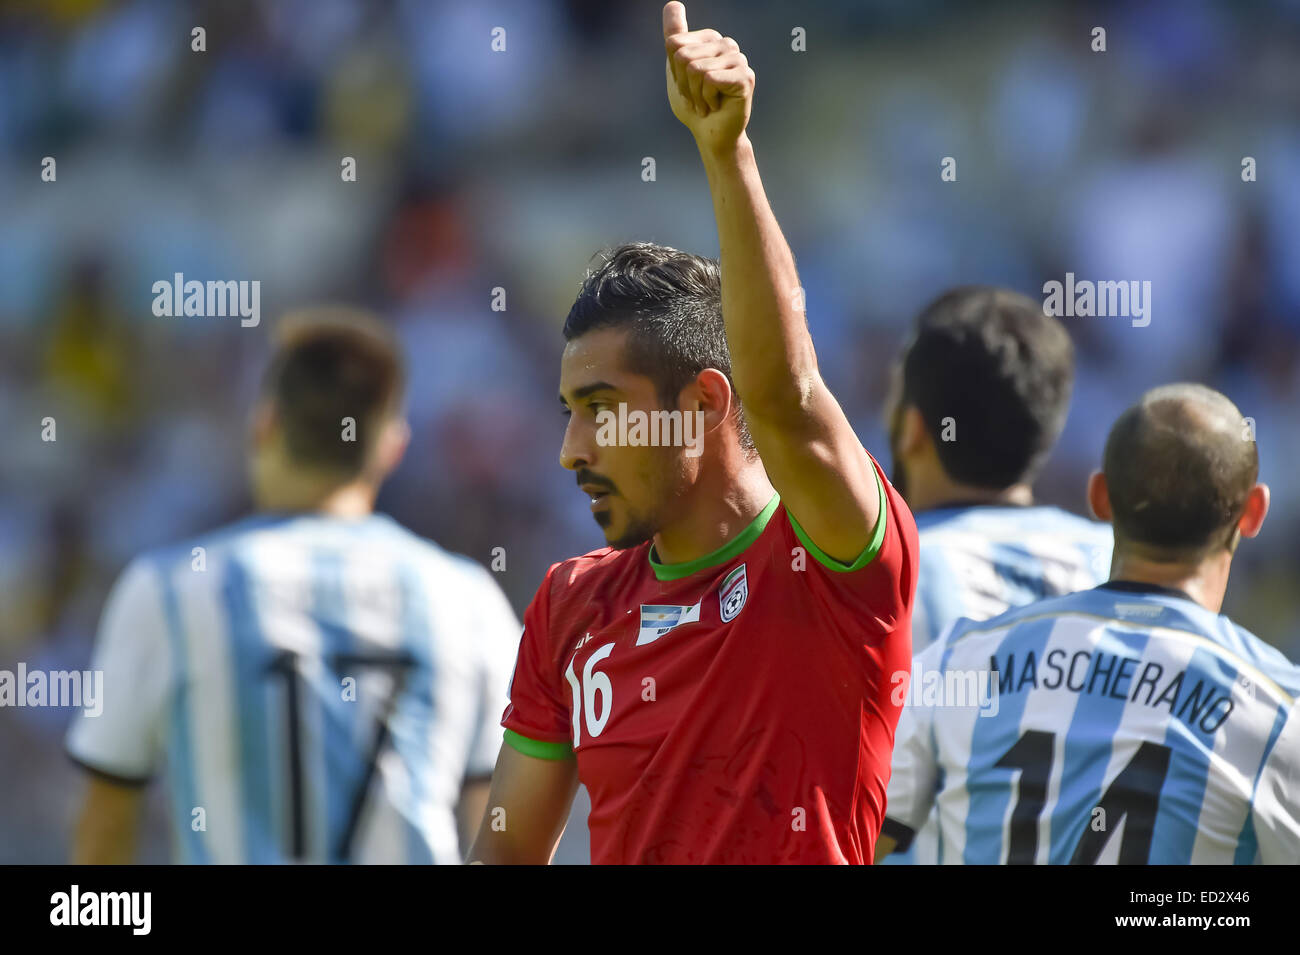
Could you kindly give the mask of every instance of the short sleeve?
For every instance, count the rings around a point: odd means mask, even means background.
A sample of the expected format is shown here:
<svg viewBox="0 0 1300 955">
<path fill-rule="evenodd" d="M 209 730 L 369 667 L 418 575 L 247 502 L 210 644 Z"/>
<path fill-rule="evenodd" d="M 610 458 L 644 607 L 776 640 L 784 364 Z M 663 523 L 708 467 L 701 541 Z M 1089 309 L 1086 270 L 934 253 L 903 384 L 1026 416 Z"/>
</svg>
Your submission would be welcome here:
<svg viewBox="0 0 1300 955">
<path fill-rule="evenodd" d="M 933 708 L 914 703 L 909 682 L 908 697 L 899 719 L 887 797 L 886 818 L 881 832 L 895 840 L 898 851 L 906 851 L 915 834 L 925 822 L 933 805 L 938 774 L 937 757 L 932 744 Z M 938 642 L 914 659 L 912 675 L 937 669 L 939 661 L 936 650 L 942 645 Z"/>
<path fill-rule="evenodd" d="M 168 640 L 162 583 L 157 567 L 141 558 L 127 567 L 109 594 L 98 632 L 91 668 L 96 682 L 102 677 L 102 698 L 95 707 L 84 707 L 74 718 L 65 743 L 71 757 L 88 769 L 126 784 L 143 784 L 154 774 L 162 747 L 164 716 L 173 682 L 172 652 Z"/>
<path fill-rule="evenodd" d="M 572 756 L 571 709 L 551 641 L 551 624 L 549 612 L 549 592 L 557 565 L 550 569 L 525 613 L 523 631 L 508 692 L 509 700 L 500 723 L 506 728 L 505 741 L 527 755 L 543 758 L 562 759 Z"/>
<path fill-rule="evenodd" d="M 476 605 L 479 609 L 476 645 L 480 650 L 477 715 L 466 767 L 466 777 L 490 776 L 494 768 L 502 737 L 499 717 L 508 700 L 507 692 L 520 638 L 521 625 L 504 594 L 489 572 L 480 570 L 480 598 Z"/>
<path fill-rule="evenodd" d="M 875 620 L 889 633 L 905 629 L 909 640 L 901 649 L 901 665 L 905 667 L 911 659 L 910 626 L 916 592 L 918 569 L 918 540 L 915 522 L 908 507 L 864 448 L 861 452 L 869 458 L 877 479 L 879 514 L 871 541 L 852 564 L 845 564 L 827 555 L 810 539 L 793 514 L 785 512 L 794 536 L 807 555 L 806 567 L 822 598 L 838 612 Z"/>
<path fill-rule="evenodd" d="M 1260 861 L 1266 864 L 1300 865 L 1300 706 L 1293 704 L 1287 719 L 1261 771 L 1252 804 L 1253 823 L 1259 847 Z"/>
</svg>

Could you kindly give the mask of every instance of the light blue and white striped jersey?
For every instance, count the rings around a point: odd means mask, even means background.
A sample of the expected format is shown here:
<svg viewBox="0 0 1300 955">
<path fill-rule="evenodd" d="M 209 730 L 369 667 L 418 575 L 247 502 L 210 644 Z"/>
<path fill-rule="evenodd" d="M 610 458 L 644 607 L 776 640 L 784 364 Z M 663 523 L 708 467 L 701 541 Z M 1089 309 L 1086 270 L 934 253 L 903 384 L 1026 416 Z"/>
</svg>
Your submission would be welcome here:
<svg viewBox="0 0 1300 955">
<path fill-rule="evenodd" d="M 983 621 L 1016 606 L 1097 586 L 1109 577 L 1113 540 L 1112 527 L 1051 506 L 966 505 L 933 509 L 915 514 L 920 546 L 918 584 L 913 620 L 913 654 L 918 654 L 960 617 Z"/>
<path fill-rule="evenodd" d="M 1094 587 L 1108 578 L 1114 537 L 1110 526 L 1049 506 L 963 505 L 926 510 L 915 515 L 920 545 L 918 583 L 913 619 L 913 654 L 918 654 L 959 618 L 982 620 L 1034 601 Z M 886 864 L 937 864 L 937 834 L 933 818 L 917 834 L 907 851 L 894 853 L 885 860 Z"/>
<path fill-rule="evenodd" d="M 380 515 L 355 520 L 299 515 L 251 517 L 185 545 L 137 557 L 114 586 L 101 623 L 93 665 L 104 672 L 103 714 L 76 716 L 66 744 L 72 757 L 94 771 L 138 782 L 153 776 L 164 753 L 177 861 L 202 863 L 354 862 L 363 863 L 459 863 L 454 809 L 464 778 L 491 775 L 501 738 L 500 720 L 522 627 L 489 572 L 467 559 L 451 555 Z"/>
<path fill-rule="evenodd" d="M 1258 638 L 1173 591 L 1123 584 L 1109 585 L 1013 610 L 986 622 L 962 621 L 917 657 L 896 740 L 884 833 L 903 840 L 937 806 L 941 863 L 1140 863 L 1161 864 L 1300 863 L 1300 669 Z"/>
</svg>

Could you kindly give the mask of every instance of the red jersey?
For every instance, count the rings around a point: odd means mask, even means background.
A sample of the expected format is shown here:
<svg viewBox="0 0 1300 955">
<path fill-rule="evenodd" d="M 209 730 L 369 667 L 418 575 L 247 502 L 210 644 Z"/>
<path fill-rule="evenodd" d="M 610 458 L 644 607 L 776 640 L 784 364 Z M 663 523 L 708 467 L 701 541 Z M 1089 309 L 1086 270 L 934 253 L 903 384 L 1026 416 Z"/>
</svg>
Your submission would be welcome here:
<svg viewBox="0 0 1300 955">
<path fill-rule="evenodd" d="M 530 756 L 577 759 L 578 775 L 591 796 L 590 839 L 592 863 L 870 863 L 884 816 L 892 748 L 901 706 L 893 701 L 897 673 L 911 673 L 910 619 L 917 571 L 917 535 L 911 513 L 877 467 L 882 505 L 872 543 L 852 566 L 836 562 L 813 544 L 776 496 L 747 529 L 714 553 L 682 565 L 657 564 L 650 543 L 624 550 L 602 549 L 552 566 L 525 614 L 525 625 L 503 722 L 508 743 Z"/>
</svg>

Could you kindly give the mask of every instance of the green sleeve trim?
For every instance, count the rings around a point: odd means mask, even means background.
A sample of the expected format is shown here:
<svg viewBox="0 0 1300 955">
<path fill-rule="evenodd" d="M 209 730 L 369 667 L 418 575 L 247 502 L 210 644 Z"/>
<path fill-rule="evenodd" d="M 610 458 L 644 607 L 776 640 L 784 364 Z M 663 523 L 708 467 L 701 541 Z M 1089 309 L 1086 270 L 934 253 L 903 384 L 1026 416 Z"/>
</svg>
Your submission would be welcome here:
<svg viewBox="0 0 1300 955">
<path fill-rule="evenodd" d="M 826 554 L 807 534 L 787 507 L 787 515 L 798 538 L 819 563 L 834 572 L 845 573 L 860 570 L 874 559 L 883 543 L 886 529 L 887 499 L 882 480 L 872 463 L 872 471 L 877 483 L 879 499 L 879 510 L 877 522 L 871 539 L 867 546 L 854 562 L 846 564 Z"/>
<path fill-rule="evenodd" d="M 561 743 L 533 740 L 507 728 L 504 732 L 504 741 L 523 754 L 531 757 L 552 760 L 559 760 L 573 758 L 572 746 L 568 742 Z"/>
</svg>

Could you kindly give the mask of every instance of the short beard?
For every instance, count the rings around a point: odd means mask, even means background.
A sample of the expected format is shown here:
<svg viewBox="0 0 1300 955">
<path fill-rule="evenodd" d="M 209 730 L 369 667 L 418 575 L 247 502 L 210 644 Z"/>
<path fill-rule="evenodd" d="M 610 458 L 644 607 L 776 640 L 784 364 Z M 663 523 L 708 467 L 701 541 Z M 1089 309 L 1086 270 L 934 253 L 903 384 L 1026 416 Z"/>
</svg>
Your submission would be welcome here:
<svg viewBox="0 0 1300 955">
<path fill-rule="evenodd" d="M 614 540 L 606 539 L 606 545 L 616 550 L 622 550 L 634 548 L 652 540 L 665 522 L 665 515 L 671 505 L 662 500 L 652 513 L 639 512 L 628 510 L 627 525 L 623 533 Z M 603 529 L 607 526 L 611 515 L 606 512 L 596 516 Z"/>
<path fill-rule="evenodd" d="M 633 548 L 652 540 L 657 531 L 651 522 L 643 520 L 632 520 L 624 534 L 612 541 L 607 541 L 607 545 L 616 550 L 621 550 Z"/>
<path fill-rule="evenodd" d="M 616 550 L 635 548 L 652 540 L 673 514 L 677 513 L 678 503 L 687 490 L 681 470 L 680 458 L 666 459 L 659 465 L 650 483 L 646 499 L 654 502 L 649 511 L 628 511 L 626 529 L 617 539 L 606 541 L 606 545 Z M 596 517 L 602 528 L 607 526 L 610 516 L 607 512 Z M 607 518 L 602 523 L 601 517 Z"/>
</svg>

